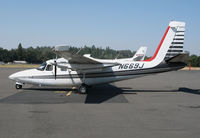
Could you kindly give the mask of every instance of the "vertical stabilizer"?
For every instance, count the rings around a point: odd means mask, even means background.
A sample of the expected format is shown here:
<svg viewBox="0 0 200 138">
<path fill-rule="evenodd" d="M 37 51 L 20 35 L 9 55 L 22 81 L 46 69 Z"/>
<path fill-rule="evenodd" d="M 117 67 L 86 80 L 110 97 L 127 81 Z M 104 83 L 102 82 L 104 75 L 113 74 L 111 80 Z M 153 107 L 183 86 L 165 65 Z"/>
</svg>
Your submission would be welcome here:
<svg viewBox="0 0 200 138">
<path fill-rule="evenodd" d="M 162 39 L 161 40 L 160 44 L 159 44 L 157 49 L 153 56 L 149 59 L 148 59 L 144 61 L 149 61 L 156 60 L 161 61 L 165 59 L 165 60 L 175 56 L 183 52 L 183 44 L 184 38 L 185 26 L 185 22 L 171 21 L 168 26 L 166 31 Z"/>
<path fill-rule="evenodd" d="M 147 48 L 148 47 L 140 47 L 132 58 L 132 60 L 137 61 L 145 60 L 144 59 L 146 54 Z"/>
</svg>

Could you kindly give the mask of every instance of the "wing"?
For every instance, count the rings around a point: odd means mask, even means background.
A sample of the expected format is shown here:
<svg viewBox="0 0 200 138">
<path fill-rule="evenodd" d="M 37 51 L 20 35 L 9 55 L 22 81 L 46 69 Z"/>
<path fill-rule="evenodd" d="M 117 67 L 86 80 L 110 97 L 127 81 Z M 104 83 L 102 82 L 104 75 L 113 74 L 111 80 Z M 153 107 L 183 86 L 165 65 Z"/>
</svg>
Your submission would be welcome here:
<svg viewBox="0 0 200 138">
<path fill-rule="evenodd" d="M 89 58 L 85 56 L 77 55 L 79 54 L 74 54 L 69 52 L 69 46 L 58 46 L 54 48 L 53 51 L 60 56 L 68 60 L 69 63 L 78 64 L 103 64 L 100 62 L 96 61 L 93 59 Z"/>
</svg>

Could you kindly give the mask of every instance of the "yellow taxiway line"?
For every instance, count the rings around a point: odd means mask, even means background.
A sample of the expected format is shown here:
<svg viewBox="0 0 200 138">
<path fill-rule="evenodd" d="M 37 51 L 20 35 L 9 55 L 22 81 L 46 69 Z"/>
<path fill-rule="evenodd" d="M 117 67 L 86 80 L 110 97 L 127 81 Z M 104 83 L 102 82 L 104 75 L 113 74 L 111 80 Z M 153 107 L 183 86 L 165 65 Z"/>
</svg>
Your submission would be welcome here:
<svg viewBox="0 0 200 138">
<path fill-rule="evenodd" d="M 69 91 L 66 95 L 66 96 L 70 96 L 72 92 L 73 91 Z"/>
</svg>

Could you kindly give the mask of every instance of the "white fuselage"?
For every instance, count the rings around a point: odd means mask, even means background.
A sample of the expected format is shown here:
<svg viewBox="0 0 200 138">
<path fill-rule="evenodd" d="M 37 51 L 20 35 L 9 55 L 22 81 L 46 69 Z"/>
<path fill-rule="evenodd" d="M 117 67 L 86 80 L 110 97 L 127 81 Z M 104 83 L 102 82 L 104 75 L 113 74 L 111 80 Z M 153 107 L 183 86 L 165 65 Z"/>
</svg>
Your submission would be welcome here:
<svg viewBox="0 0 200 138">
<path fill-rule="evenodd" d="M 17 82 L 23 84 L 43 85 L 52 86 L 66 86 L 68 87 L 73 86 L 77 86 L 83 83 L 89 85 L 93 85 L 105 83 L 108 83 L 122 80 L 134 78 L 146 75 L 150 73 L 155 73 L 162 72 L 166 70 L 170 70 L 168 68 L 160 69 L 152 68 L 157 65 L 156 62 L 149 62 L 141 61 L 133 62 L 135 61 L 127 62 L 120 62 L 116 65 L 112 67 L 99 68 L 94 68 L 94 64 L 90 69 L 79 71 L 78 70 L 74 71 L 72 69 L 66 68 L 61 68 L 57 67 L 57 74 L 55 79 L 54 69 L 55 71 L 55 66 L 53 66 L 52 70 L 47 70 L 47 66 L 48 66 L 50 61 L 47 61 L 46 65 L 44 69 L 45 70 L 31 69 L 30 69 L 22 71 L 12 74 L 9 78 L 16 81 Z M 82 68 L 86 68 L 90 67 L 90 65 L 84 64 L 80 65 L 78 65 Z"/>
</svg>

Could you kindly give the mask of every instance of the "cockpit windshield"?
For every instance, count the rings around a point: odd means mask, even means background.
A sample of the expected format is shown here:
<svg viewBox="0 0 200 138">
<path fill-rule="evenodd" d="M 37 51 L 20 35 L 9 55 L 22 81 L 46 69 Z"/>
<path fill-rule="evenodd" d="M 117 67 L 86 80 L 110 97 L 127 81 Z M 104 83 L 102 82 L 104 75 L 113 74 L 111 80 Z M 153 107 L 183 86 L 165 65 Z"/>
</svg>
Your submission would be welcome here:
<svg viewBox="0 0 200 138">
<path fill-rule="evenodd" d="M 42 71 L 45 69 L 45 68 L 47 64 L 48 63 L 44 62 L 36 69 Z"/>
</svg>

